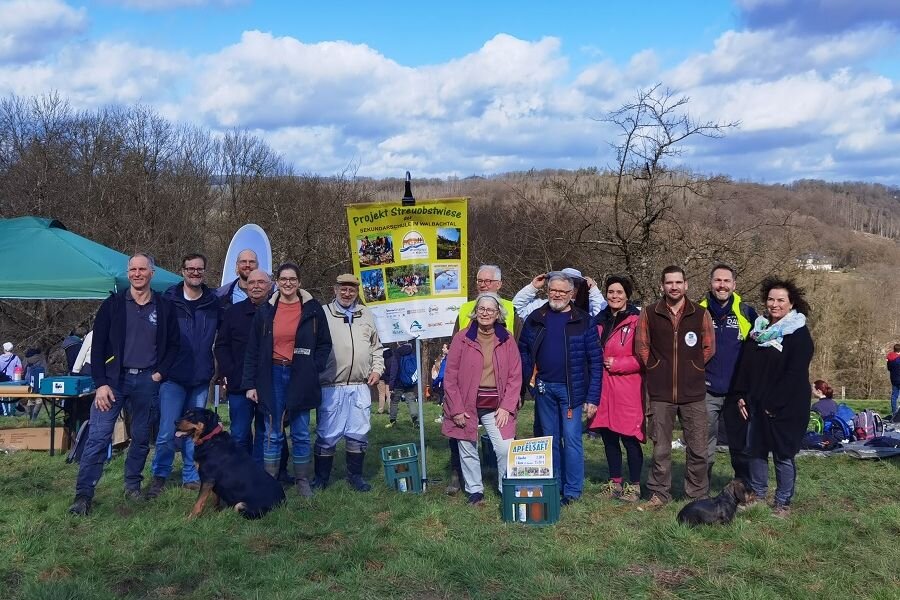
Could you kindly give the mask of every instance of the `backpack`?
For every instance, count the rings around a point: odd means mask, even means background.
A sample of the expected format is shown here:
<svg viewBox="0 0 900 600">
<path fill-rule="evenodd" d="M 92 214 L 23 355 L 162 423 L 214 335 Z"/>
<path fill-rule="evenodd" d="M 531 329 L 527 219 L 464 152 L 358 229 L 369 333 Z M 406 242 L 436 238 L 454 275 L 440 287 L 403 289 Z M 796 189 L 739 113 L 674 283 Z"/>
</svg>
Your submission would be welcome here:
<svg viewBox="0 0 900 600">
<path fill-rule="evenodd" d="M 817 434 L 822 434 L 824 431 L 824 422 L 822 416 L 816 411 L 811 410 L 807 430 L 807 432 L 813 432 Z"/>
<path fill-rule="evenodd" d="M 398 377 L 401 387 L 408 388 L 415 386 L 418 382 L 417 367 L 417 362 L 415 352 L 400 356 Z"/>
<path fill-rule="evenodd" d="M 884 425 L 880 416 L 869 408 L 855 415 L 854 420 L 854 432 L 857 440 L 869 440 L 881 435 L 884 433 Z"/>
<path fill-rule="evenodd" d="M 837 406 L 834 416 L 842 421 L 851 432 L 855 429 L 854 421 L 856 412 L 845 403 L 839 403 Z"/>
<path fill-rule="evenodd" d="M 836 415 L 832 415 L 824 419 L 823 428 L 823 434 L 826 438 L 830 438 L 836 442 L 853 441 L 853 431 L 850 425 Z"/>
</svg>

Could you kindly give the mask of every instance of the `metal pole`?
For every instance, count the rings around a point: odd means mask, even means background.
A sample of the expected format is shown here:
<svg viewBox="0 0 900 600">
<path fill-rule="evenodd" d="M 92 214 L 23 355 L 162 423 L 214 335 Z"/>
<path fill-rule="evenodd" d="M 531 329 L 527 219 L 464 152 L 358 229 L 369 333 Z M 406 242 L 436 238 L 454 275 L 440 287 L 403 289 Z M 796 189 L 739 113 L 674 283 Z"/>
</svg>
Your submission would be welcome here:
<svg viewBox="0 0 900 600">
<path fill-rule="evenodd" d="M 418 378 L 417 382 L 418 388 L 418 407 L 419 421 L 420 453 L 422 488 L 423 493 L 427 491 L 427 479 L 426 460 L 425 437 L 424 400 L 423 371 L 422 366 L 421 339 L 417 335 L 415 350 L 416 350 L 417 370 Z"/>
</svg>

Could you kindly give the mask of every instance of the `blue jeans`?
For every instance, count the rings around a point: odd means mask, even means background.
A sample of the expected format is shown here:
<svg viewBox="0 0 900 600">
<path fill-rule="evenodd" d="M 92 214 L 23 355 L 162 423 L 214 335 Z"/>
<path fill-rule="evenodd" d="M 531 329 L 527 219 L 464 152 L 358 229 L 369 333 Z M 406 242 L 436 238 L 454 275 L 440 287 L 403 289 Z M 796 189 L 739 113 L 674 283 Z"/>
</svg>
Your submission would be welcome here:
<svg viewBox="0 0 900 600">
<path fill-rule="evenodd" d="M 139 490 L 142 479 L 142 473 L 149 452 L 151 409 L 157 400 L 160 385 L 151 379 L 152 369 L 147 369 L 137 374 L 125 374 L 121 387 L 112 389 L 116 400 L 108 411 L 99 411 L 93 403 L 90 410 L 90 421 L 88 437 L 79 465 L 76 487 L 76 495 L 92 498 L 97 483 L 102 475 L 103 465 L 107 457 L 107 449 L 112 440 L 114 425 L 122 409 L 126 406 L 131 417 L 131 442 L 126 457 L 124 470 L 125 488 L 129 490 Z"/>
<path fill-rule="evenodd" d="M 584 457 L 582 439 L 582 405 L 573 409 L 571 417 L 568 416 L 569 404 L 567 385 L 563 383 L 554 383 L 540 382 L 537 392 L 536 409 L 544 435 L 553 437 L 553 468 L 564 497 L 578 498 L 582 495 L 584 480 Z"/>
<path fill-rule="evenodd" d="M 183 483 L 199 482 L 199 476 L 193 459 L 194 443 L 190 437 L 174 438 L 176 421 L 190 408 L 205 408 L 208 392 L 208 383 L 186 386 L 170 381 L 165 381 L 160 384 L 159 395 L 159 430 L 156 442 L 156 449 L 151 469 L 154 477 L 168 478 L 172 471 L 176 448 L 181 451 L 183 460 L 182 477 Z"/>
<path fill-rule="evenodd" d="M 898 406 L 898 397 L 900 397 L 900 386 L 892 386 L 892 390 L 890 403 L 891 407 L 891 414 L 892 416 L 897 414 Z"/>
<path fill-rule="evenodd" d="M 776 505 L 789 506 L 794 493 L 796 480 L 796 465 L 793 457 L 781 457 L 773 452 L 772 454 L 776 477 L 776 489 L 774 499 Z M 769 474 L 767 458 L 751 457 L 749 467 L 750 467 L 751 487 L 758 498 L 764 499 L 767 494 Z"/>
<path fill-rule="evenodd" d="M 273 399 L 271 412 L 265 415 L 264 429 L 265 433 L 265 444 L 263 449 L 264 463 L 280 463 L 281 450 L 285 439 L 283 427 L 284 417 L 287 407 L 286 397 L 291 375 L 291 366 L 272 365 L 273 389 Z M 295 465 L 311 463 L 310 410 L 296 410 L 291 413 L 289 423 L 291 439 L 292 458 Z"/>
<path fill-rule="evenodd" d="M 228 393 L 229 416 L 231 424 L 230 433 L 236 444 L 252 456 L 255 462 L 262 466 L 263 462 L 263 446 L 264 414 L 257 404 L 247 399 L 245 393 Z M 251 428 L 254 424 L 255 419 L 255 427 Z"/>
</svg>

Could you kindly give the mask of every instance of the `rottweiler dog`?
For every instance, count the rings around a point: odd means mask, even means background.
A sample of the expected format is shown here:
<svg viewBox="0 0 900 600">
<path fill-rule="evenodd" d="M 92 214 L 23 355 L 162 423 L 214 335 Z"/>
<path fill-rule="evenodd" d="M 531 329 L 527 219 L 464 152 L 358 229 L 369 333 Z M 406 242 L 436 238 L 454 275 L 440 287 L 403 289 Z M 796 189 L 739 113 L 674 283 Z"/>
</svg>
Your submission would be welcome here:
<svg viewBox="0 0 900 600">
<path fill-rule="evenodd" d="M 741 479 L 734 479 L 728 483 L 721 493 L 716 498 L 694 500 L 683 507 L 677 516 L 677 520 L 681 523 L 691 526 L 710 524 L 727 524 L 732 522 L 738 505 L 748 503 L 754 499 L 754 494 Z"/>
<path fill-rule="evenodd" d="M 228 432 L 223 429 L 215 412 L 206 409 L 194 408 L 187 411 L 176 423 L 176 437 L 191 436 L 195 445 L 194 458 L 199 467 L 201 486 L 198 498 L 190 514 L 191 519 L 200 516 L 210 499 L 217 504 L 231 507 L 247 519 L 259 518 L 278 505 L 285 501 L 285 495 L 281 485 L 254 462 L 250 455 L 236 445 Z"/>
</svg>

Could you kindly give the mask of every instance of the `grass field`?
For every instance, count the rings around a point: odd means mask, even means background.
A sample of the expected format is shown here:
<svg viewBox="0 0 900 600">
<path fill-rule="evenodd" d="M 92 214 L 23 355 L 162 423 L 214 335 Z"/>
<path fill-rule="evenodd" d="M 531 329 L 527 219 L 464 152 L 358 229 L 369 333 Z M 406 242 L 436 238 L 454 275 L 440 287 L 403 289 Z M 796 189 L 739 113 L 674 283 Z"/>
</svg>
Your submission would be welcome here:
<svg viewBox="0 0 900 600">
<path fill-rule="evenodd" d="M 588 483 L 583 501 L 563 509 L 561 521 L 554 527 L 532 528 L 500 522 L 498 493 L 488 489 L 486 508 L 467 507 L 463 496 L 445 497 L 442 483 L 434 483 L 424 496 L 402 494 L 386 489 L 375 449 L 385 445 L 419 440 L 401 405 L 401 419 L 395 429 L 385 430 L 386 415 L 373 415 L 372 448 L 365 471 L 375 487 L 368 495 L 351 492 L 342 480 L 344 460 L 339 460 L 332 486 L 311 500 L 302 500 L 290 489 L 288 504 L 259 521 L 247 521 L 230 512 L 211 513 L 194 522 L 186 519 L 195 494 L 173 487 L 152 503 L 129 503 L 121 496 L 123 456 L 114 457 L 98 487 L 93 514 L 86 518 L 73 518 L 65 512 L 72 499 L 76 467 L 42 453 L 18 452 L 0 457 L 0 598 L 61 600 L 129 598 L 229 599 L 358 598 L 705 598 L 715 599 L 900 598 L 900 459 L 876 462 L 839 458 L 798 458 L 798 491 L 792 515 L 785 522 L 772 517 L 768 508 L 756 507 L 739 515 L 731 526 L 690 530 L 674 522 L 683 500 L 652 514 L 596 496 L 606 473 L 601 441 L 586 439 Z M 436 406 L 426 405 L 429 475 L 444 478 L 449 453 L 435 423 Z M 713 487 L 720 490 L 729 477 L 727 454 L 718 454 Z M 684 453 L 676 452 L 675 495 L 680 496 Z M 530 431 L 530 421 L 524 414 L 519 433 Z M 854 404 L 883 408 L 883 402 Z"/>
</svg>

